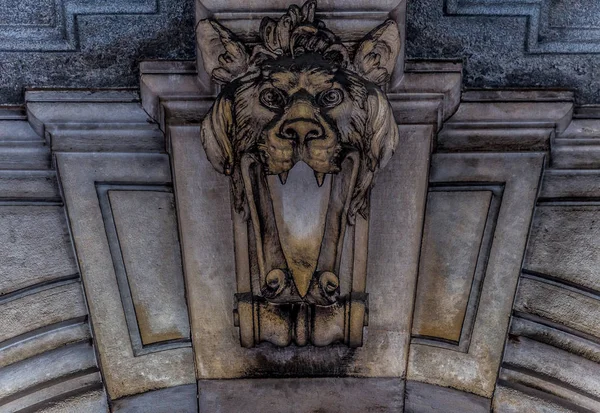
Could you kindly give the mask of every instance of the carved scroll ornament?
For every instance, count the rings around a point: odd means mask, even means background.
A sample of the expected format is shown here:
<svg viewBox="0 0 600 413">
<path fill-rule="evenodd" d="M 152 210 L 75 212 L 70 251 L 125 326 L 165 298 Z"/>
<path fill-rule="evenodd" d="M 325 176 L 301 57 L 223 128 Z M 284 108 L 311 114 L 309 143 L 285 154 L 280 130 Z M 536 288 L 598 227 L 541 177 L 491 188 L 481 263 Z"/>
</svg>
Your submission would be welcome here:
<svg viewBox="0 0 600 413">
<path fill-rule="evenodd" d="M 351 50 L 316 17 L 316 1 L 309 1 L 301 7 L 293 5 L 280 20 L 264 18 L 260 27 L 260 41 L 251 48 L 214 20 L 203 20 L 198 24 L 197 35 L 205 69 L 221 87 L 221 92 L 203 122 L 201 137 L 208 159 L 218 171 L 230 177 L 234 215 L 237 283 L 235 322 L 240 327 L 241 344 L 249 348 L 266 341 L 280 346 L 313 344 L 323 346 L 338 342 L 353 347 L 361 346 L 368 313 L 368 296 L 365 292 L 369 198 L 375 175 L 390 159 L 398 142 L 398 130 L 390 105 L 382 89 L 389 80 L 401 48 L 397 24 L 390 19 L 376 28 Z"/>
</svg>

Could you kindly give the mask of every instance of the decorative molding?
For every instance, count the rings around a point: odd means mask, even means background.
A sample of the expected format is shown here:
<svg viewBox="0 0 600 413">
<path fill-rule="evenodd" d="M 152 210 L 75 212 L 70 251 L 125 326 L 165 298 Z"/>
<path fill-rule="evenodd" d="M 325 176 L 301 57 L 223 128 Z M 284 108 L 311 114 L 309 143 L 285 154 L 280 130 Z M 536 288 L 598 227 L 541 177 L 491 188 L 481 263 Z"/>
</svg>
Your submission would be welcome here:
<svg viewBox="0 0 600 413">
<path fill-rule="evenodd" d="M 54 153 L 65 152 L 165 152 L 165 136 L 140 105 L 139 93 L 129 89 L 111 89 L 95 91 L 85 90 L 29 90 L 25 96 L 28 121 L 35 132 L 44 139 L 44 148 Z"/>
<path fill-rule="evenodd" d="M 463 93 L 461 103 L 457 110 L 445 123 L 437 138 L 436 151 L 441 152 L 517 152 L 525 151 L 549 152 L 555 136 L 568 128 L 572 121 L 575 106 L 572 92 L 556 91 L 498 91 L 482 90 Z"/>
<path fill-rule="evenodd" d="M 111 400 L 129 396 L 149 390 L 194 383 L 193 351 L 189 346 L 175 348 L 168 342 L 156 345 L 167 347 L 155 352 L 147 352 L 154 348 L 134 348 L 129 329 L 135 325 L 135 319 L 128 322 L 122 298 L 124 292 L 120 288 L 101 206 L 99 201 L 98 184 L 162 187 L 170 185 L 171 177 L 168 157 L 164 154 L 148 153 L 62 153 L 55 154 L 57 170 L 66 208 L 70 228 L 80 268 L 101 369 L 108 395 Z M 180 311 L 183 303 L 179 301 L 174 306 L 166 302 L 156 303 L 171 311 Z M 144 287 L 160 291 L 160 280 L 155 280 Z M 177 276 L 170 273 L 163 276 Z M 187 318 L 187 313 L 181 316 Z"/>
<path fill-rule="evenodd" d="M 75 51 L 79 50 L 79 31 L 77 19 L 79 15 L 112 15 L 155 14 L 159 13 L 159 0 L 139 0 L 135 2 L 125 2 L 117 0 L 102 1 L 101 5 L 79 0 L 46 0 L 42 2 L 28 0 L 22 1 L 19 8 L 21 12 L 13 19 L 0 20 L 0 51 L 55 52 Z M 3 13 L 5 17 L 14 14 L 14 9 Z"/>
<path fill-rule="evenodd" d="M 440 412 L 447 411 L 450 407 L 452 412 L 471 413 L 490 413 L 491 408 L 489 399 L 453 389 L 420 382 L 411 381 L 407 381 L 406 386 L 404 411 L 408 413 L 419 412 Z"/>
<path fill-rule="evenodd" d="M 598 379 L 600 372 L 600 325 L 597 321 L 600 317 L 600 286 L 597 262 L 600 228 L 598 224 L 600 191 L 598 185 L 598 170 L 554 169 L 546 172 L 538 201 L 525 258 L 519 287 L 514 306 L 514 314 L 499 379 L 498 403 L 512 404 L 521 403 L 522 399 L 532 399 L 539 405 L 555 405 L 557 410 L 592 412 L 600 410 L 600 396 Z M 569 133 L 579 130 L 579 136 L 585 140 L 585 127 L 592 132 L 597 121 L 589 119 L 581 121 L 574 119 Z"/>
<path fill-rule="evenodd" d="M 408 362 L 407 379 L 453 388 L 489 398 L 493 395 L 500 365 L 514 297 L 519 277 L 530 225 L 544 164 L 544 153 L 466 153 L 448 154 L 433 154 L 430 181 L 430 185 L 500 185 L 504 187 L 488 259 L 484 274 L 469 345 L 466 353 L 439 346 L 415 342 L 411 344 Z M 469 284 L 466 289 L 471 291 L 473 285 Z M 421 259 L 428 259 L 427 255 L 422 255 Z M 455 277 L 464 277 L 467 275 L 459 274 Z M 448 294 L 445 299 L 453 299 Z M 462 371 L 469 373 L 455 374 Z"/>
<path fill-rule="evenodd" d="M 230 395 L 240 383 L 251 390 L 227 399 L 230 404 L 249 392 L 267 406 L 273 399 L 269 377 L 314 389 L 315 382 L 331 387 L 353 382 L 358 390 L 344 402 L 363 411 L 379 403 L 396 410 L 436 407 L 449 398 L 477 412 L 488 411 L 492 401 L 497 411 L 527 399 L 562 409 L 595 411 L 598 401 L 595 378 L 585 378 L 585 372 L 597 371 L 597 284 L 585 269 L 572 274 L 544 272 L 533 266 L 536 251 L 527 252 L 525 272 L 519 268 L 539 184 L 538 218 L 552 209 L 596 212 L 599 198 L 596 144 L 599 128 L 598 114 L 591 108 L 575 110 L 571 93 L 556 91 L 472 91 L 461 94 L 461 65 L 450 62 L 407 61 L 387 96 L 397 123 L 401 148 L 379 174 L 371 195 L 371 213 L 363 234 L 368 234 L 369 327 L 362 347 L 350 348 L 339 343 L 320 347 L 291 345 L 281 349 L 257 341 L 254 328 L 247 336 L 253 348 L 241 348 L 232 307 L 232 292 L 241 286 L 252 291 L 252 278 L 234 277 L 246 269 L 234 245 L 249 245 L 255 228 L 231 208 L 228 180 L 213 169 L 200 144 L 201 126 L 217 92 L 202 83 L 202 69 L 189 62 L 146 62 L 141 66 L 141 91 L 31 91 L 27 93 L 29 126 L 21 113 L 0 113 L 20 139 L 9 144 L 19 148 L 35 145 L 45 150 L 45 169 L 55 158 L 59 174 L 15 170 L 0 172 L 0 188 L 8 189 L 0 207 L 42 202 L 45 207 L 60 208 L 58 192 L 45 181 L 61 182 L 88 299 L 96 345 L 113 410 L 152 406 L 165 411 L 179 403 L 194 412 L 198 379 L 200 403 L 207 405 Z M 136 310 L 122 300 L 129 273 L 115 271 L 115 251 L 121 235 L 107 217 L 115 212 L 107 205 L 108 189 L 170 188 L 172 178 L 177 210 L 191 334 L 194 347 L 162 340 L 149 346 L 131 344 L 139 320 L 124 313 Z M 436 209 L 432 197 L 459 193 L 483 198 L 480 217 L 486 228 L 473 236 L 476 262 L 456 274 L 464 287 L 457 302 L 465 314 L 450 343 L 445 335 L 413 338 L 422 301 L 431 291 L 417 283 L 417 269 L 429 256 L 423 252 L 422 226 Z M 13 336 L 0 351 L 0 359 L 18 347 L 22 357 L 43 346 L 66 342 L 69 351 L 91 336 L 85 328 L 85 313 Z M 77 274 L 49 285 L 14 290 L 0 306 L 76 284 Z M 235 30 L 253 25 L 240 19 L 245 11 L 221 9 L 214 12 Z M 361 11 L 328 9 L 320 15 L 329 20 L 350 21 Z M 570 242 L 596 245 L 596 232 L 563 228 L 582 235 Z M 590 266 L 578 252 L 560 250 L 554 254 L 565 263 L 574 258 Z M 387 14 L 379 10 L 351 27 L 364 27 Z M 548 252 L 535 244 L 539 223 L 534 222 L 530 246 L 540 253 Z M 91 392 L 98 392 L 99 372 L 90 370 Z M 561 377 L 546 360 L 567 364 Z M 358 388 L 371 395 L 383 394 L 381 401 L 365 397 Z M 251 184 L 244 187 L 250 194 L 256 187 L 248 168 Z M 551 307 L 549 297 L 561 303 L 562 308 Z M 358 238 L 344 237 L 344 248 Z M 521 286 L 511 306 L 520 273 Z M 252 9 L 247 15 L 256 17 L 263 11 Z M 25 195 L 14 200 L 21 184 Z M 509 333 L 504 360 L 501 351 Z M 365 34 L 354 29 L 354 40 Z M 430 151 L 436 152 L 429 170 Z M 291 171 L 286 186 L 293 185 Z M 570 364 L 584 367 L 574 371 Z M 80 353 L 90 355 L 91 347 Z"/>
<path fill-rule="evenodd" d="M 574 8 L 573 3 L 565 0 L 554 1 L 546 0 L 532 0 L 517 2 L 509 0 L 488 1 L 484 0 L 445 0 L 445 12 L 453 16 L 527 16 L 525 51 L 529 53 L 544 54 L 585 53 L 600 53 L 600 21 L 591 16 L 598 16 L 600 12 L 600 5 L 594 1 L 588 1 Z"/>
<path fill-rule="evenodd" d="M 79 272 L 70 241 L 55 171 L 50 169 L 50 151 L 45 142 L 32 128 L 22 108 L 3 108 L 0 113 L 0 233 L 5 241 L 0 247 L 1 264 L 0 271 L 0 412 L 29 411 L 50 408 L 59 400 L 64 401 L 64 406 L 80 407 L 87 411 L 104 411 L 108 408 L 95 355 L 84 296 L 82 291 Z"/>
<path fill-rule="evenodd" d="M 148 210 L 158 210 L 144 226 L 155 230 L 152 234 L 154 238 L 144 239 L 144 250 L 147 255 L 129 256 L 130 272 L 136 270 L 137 280 L 129 276 L 123 249 L 127 239 L 131 238 L 131 234 L 122 233 L 127 229 L 118 227 L 115 219 L 114 210 L 116 200 L 110 196 L 114 191 L 132 193 L 158 193 L 172 196 L 172 190 L 169 186 L 153 185 L 135 185 L 96 183 L 100 207 L 104 222 L 121 298 L 133 350 L 135 357 L 154 352 L 191 346 L 189 334 L 189 323 L 183 288 L 179 241 L 170 242 L 170 233 L 177 234 L 177 224 L 173 216 L 160 206 L 149 203 L 142 204 Z M 154 256 L 165 256 L 160 262 L 154 262 L 154 266 L 140 274 L 139 261 L 151 261 Z M 141 237 L 144 229 L 140 228 L 136 235 Z M 154 300 L 159 292 L 161 297 L 159 301 Z M 151 343 L 144 343 L 144 335 Z M 158 319 L 154 324 L 153 317 Z M 160 227 L 157 223 L 165 224 Z M 131 288 L 136 290 L 134 295 Z M 148 299 L 150 293 L 152 298 Z"/>
<path fill-rule="evenodd" d="M 504 184 L 487 184 L 447 185 L 434 183 L 430 185 L 426 215 L 414 317 L 412 343 L 425 344 L 468 353 L 480 303 L 482 289 L 504 191 Z"/>
</svg>

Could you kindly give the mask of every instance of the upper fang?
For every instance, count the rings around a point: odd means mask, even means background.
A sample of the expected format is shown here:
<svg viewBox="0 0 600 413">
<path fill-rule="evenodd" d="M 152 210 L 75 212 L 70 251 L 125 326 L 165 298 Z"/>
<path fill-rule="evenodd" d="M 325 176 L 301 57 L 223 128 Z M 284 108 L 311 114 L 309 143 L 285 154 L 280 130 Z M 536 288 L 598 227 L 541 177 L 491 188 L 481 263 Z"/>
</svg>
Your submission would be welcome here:
<svg viewBox="0 0 600 413">
<path fill-rule="evenodd" d="M 316 172 L 314 173 L 318 186 L 321 187 L 322 187 L 323 184 L 325 179 L 326 174 L 324 173 Z"/>
<path fill-rule="evenodd" d="M 288 177 L 289 171 L 287 171 L 280 173 L 278 176 L 280 181 L 282 185 L 285 185 L 286 182 Z"/>
</svg>

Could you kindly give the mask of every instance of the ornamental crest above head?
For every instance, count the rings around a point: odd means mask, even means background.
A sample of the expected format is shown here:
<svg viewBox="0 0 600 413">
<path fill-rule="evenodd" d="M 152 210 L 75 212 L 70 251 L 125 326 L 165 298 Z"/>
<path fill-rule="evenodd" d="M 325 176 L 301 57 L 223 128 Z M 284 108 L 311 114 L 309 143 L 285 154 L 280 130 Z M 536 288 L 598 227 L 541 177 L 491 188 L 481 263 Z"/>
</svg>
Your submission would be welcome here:
<svg viewBox="0 0 600 413">
<path fill-rule="evenodd" d="M 396 22 L 388 20 L 369 33 L 354 47 L 346 46 L 316 15 L 316 1 L 310 0 L 301 7 L 292 5 L 280 19 L 264 18 L 260 26 L 258 42 L 247 46 L 228 29 L 212 19 L 200 21 L 196 31 L 204 68 L 221 87 L 221 91 L 202 124 L 201 139 L 209 161 L 218 171 L 230 177 L 234 215 L 237 282 L 235 322 L 239 328 L 242 346 L 252 347 L 266 341 L 279 346 L 312 344 L 318 346 L 340 343 L 353 347 L 362 346 L 363 328 L 368 319 L 366 267 L 370 191 L 377 173 L 389 161 L 399 141 L 398 129 L 391 107 L 383 90 L 389 81 L 401 50 L 400 36 Z"/>
</svg>

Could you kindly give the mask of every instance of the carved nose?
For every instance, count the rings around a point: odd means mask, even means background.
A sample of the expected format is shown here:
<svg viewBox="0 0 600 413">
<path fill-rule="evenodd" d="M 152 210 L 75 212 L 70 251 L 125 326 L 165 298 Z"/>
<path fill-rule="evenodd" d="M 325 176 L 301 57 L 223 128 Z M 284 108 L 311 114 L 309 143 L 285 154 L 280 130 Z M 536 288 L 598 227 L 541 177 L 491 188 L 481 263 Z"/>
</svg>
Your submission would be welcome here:
<svg viewBox="0 0 600 413">
<path fill-rule="evenodd" d="M 324 138 L 324 132 L 322 127 L 314 121 L 306 119 L 299 119 L 285 122 L 280 129 L 280 136 L 284 139 L 294 140 L 300 142 L 316 139 L 320 139 Z"/>
</svg>

